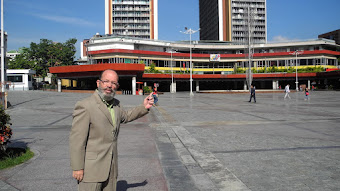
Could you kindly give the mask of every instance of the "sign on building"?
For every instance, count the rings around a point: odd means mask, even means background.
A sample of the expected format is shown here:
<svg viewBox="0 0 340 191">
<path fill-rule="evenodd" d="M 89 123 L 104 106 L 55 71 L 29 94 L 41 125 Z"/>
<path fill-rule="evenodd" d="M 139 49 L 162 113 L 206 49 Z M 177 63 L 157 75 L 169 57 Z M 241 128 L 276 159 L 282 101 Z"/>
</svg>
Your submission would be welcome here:
<svg viewBox="0 0 340 191">
<path fill-rule="evenodd" d="M 221 61 L 220 60 L 220 54 L 210 54 L 210 61 L 217 62 Z"/>
</svg>

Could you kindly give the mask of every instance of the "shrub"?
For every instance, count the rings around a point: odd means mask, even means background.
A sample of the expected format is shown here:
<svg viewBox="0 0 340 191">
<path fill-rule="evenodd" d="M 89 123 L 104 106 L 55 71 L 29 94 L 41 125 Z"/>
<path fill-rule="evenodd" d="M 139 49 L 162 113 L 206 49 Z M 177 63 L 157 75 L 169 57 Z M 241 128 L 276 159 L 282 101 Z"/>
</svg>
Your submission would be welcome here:
<svg viewBox="0 0 340 191">
<path fill-rule="evenodd" d="M 263 69 L 259 69 L 258 68 L 257 73 L 265 73 L 265 68 L 261 68 Z"/>
<path fill-rule="evenodd" d="M 44 87 L 44 89 L 56 89 L 56 85 L 54 84 L 45 84 Z"/>
<path fill-rule="evenodd" d="M 149 86 L 145 86 L 144 85 L 143 90 L 145 94 L 147 93 L 151 93 L 152 91 L 150 87 Z"/>
<path fill-rule="evenodd" d="M 234 70 L 234 73 L 245 73 L 245 70 L 240 67 L 236 67 Z"/>
<path fill-rule="evenodd" d="M 10 127 L 11 124 L 9 123 L 10 119 L 10 116 L 7 114 L 6 114 L 4 109 L 2 105 L 0 105 L 0 151 L 5 151 L 7 147 L 7 145 L 10 141 L 8 140 L 11 138 L 12 134 L 12 130 Z"/>
<path fill-rule="evenodd" d="M 278 71 L 277 67 L 273 66 L 269 67 L 268 66 L 267 71 L 270 73 L 274 73 Z"/>
<path fill-rule="evenodd" d="M 157 70 L 156 69 L 156 65 L 153 63 L 151 63 L 148 70 L 145 70 L 146 73 L 163 73 L 161 71 Z"/>
</svg>

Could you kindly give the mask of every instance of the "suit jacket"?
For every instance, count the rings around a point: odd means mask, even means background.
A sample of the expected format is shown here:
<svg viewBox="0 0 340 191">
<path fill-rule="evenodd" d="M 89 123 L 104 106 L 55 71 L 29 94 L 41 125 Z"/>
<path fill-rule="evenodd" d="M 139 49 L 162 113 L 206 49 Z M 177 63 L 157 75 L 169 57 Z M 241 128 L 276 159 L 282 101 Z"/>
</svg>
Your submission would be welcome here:
<svg viewBox="0 0 340 191">
<path fill-rule="evenodd" d="M 120 125 L 120 123 L 127 123 L 145 115 L 149 111 L 142 105 L 136 107 L 128 111 L 123 110 L 117 98 L 113 100 L 113 106 L 115 113 L 115 122 L 113 123 L 111 115 L 107 107 L 103 102 L 96 91 L 92 96 L 80 101 L 76 103 L 73 115 L 73 120 L 69 143 L 70 145 L 70 154 L 72 170 L 79 170 L 84 169 L 84 175 L 83 182 L 102 182 L 108 179 L 111 163 L 113 163 L 116 175 L 118 174 L 117 153 L 117 141 Z"/>
</svg>

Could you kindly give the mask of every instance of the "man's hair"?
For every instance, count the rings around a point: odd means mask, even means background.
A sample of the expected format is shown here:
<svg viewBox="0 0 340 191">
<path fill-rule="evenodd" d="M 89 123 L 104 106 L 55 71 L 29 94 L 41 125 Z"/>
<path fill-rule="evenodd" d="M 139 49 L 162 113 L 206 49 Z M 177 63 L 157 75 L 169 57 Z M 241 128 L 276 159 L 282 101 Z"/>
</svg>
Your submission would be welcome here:
<svg viewBox="0 0 340 191">
<path fill-rule="evenodd" d="M 107 71 L 112 71 L 116 73 L 117 75 L 117 77 L 119 77 L 117 73 L 117 72 L 112 69 L 107 69 L 105 70 L 100 73 L 99 80 L 103 79 L 102 78 L 103 73 Z"/>
</svg>

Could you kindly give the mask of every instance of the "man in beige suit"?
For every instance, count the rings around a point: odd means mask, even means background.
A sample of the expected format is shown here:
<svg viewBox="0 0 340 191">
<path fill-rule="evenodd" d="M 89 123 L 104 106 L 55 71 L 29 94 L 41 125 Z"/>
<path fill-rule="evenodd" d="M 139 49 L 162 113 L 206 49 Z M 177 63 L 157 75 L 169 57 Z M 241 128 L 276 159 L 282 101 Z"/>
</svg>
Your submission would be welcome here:
<svg viewBox="0 0 340 191">
<path fill-rule="evenodd" d="M 148 113 L 150 107 L 152 107 L 154 101 L 151 94 L 144 100 L 143 104 L 128 111 L 123 110 L 118 100 L 114 98 L 118 85 L 118 76 L 116 72 L 112 70 L 104 70 L 96 82 L 98 88 L 92 96 L 80 101 L 76 103 L 73 115 L 73 119 L 72 128 L 70 134 L 70 149 L 71 165 L 73 172 L 73 176 L 79 183 L 78 190 L 83 191 L 115 191 L 117 182 L 118 166 L 117 140 L 119 132 L 120 123 L 127 123 L 143 116 Z"/>
</svg>

